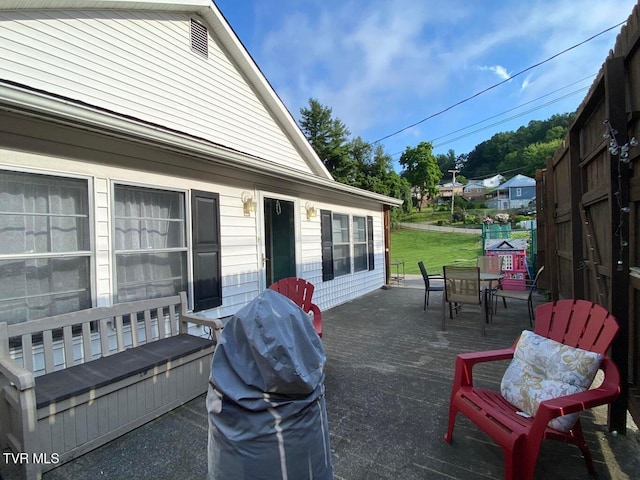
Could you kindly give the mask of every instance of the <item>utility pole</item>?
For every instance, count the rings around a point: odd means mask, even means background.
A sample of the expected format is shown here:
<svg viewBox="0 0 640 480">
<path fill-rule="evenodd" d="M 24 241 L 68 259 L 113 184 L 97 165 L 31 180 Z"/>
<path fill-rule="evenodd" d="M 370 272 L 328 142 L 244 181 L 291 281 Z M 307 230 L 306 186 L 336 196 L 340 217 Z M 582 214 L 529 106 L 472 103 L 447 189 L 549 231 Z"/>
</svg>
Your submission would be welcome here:
<svg viewBox="0 0 640 480">
<path fill-rule="evenodd" d="M 453 223 L 454 219 L 453 214 L 454 216 L 454 208 L 455 188 L 455 181 L 456 175 L 459 171 L 455 169 L 451 170 L 448 170 L 448 172 L 453 174 L 452 186 L 451 197 L 451 222 Z"/>
</svg>

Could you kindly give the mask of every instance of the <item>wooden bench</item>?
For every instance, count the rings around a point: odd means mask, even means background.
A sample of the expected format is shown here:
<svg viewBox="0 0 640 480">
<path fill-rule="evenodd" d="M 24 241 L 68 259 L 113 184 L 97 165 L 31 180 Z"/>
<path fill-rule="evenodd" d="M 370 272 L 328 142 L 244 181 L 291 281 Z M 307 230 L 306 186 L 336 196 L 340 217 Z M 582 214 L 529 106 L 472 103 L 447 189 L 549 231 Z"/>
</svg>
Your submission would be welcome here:
<svg viewBox="0 0 640 480">
<path fill-rule="evenodd" d="M 214 348 L 223 326 L 219 320 L 201 318 L 187 313 L 187 298 L 183 292 L 176 296 L 118 304 L 111 307 L 100 307 L 17 324 L 0 323 L 0 450 L 9 447 L 14 454 L 22 454 L 27 461 L 21 461 L 25 477 L 31 479 L 40 478 L 42 473 L 110 441 L 206 392 Z"/>
</svg>

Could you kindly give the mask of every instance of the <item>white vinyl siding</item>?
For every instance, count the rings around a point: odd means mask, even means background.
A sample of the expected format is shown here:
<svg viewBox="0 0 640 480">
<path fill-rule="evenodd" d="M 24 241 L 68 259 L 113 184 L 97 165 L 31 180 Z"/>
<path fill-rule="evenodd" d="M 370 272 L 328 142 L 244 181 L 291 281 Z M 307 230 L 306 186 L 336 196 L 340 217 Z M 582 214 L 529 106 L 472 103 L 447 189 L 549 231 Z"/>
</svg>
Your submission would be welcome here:
<svg viewBox="0 0 640 480">
<path fill-rule="evenodd" d="M 303 160 L 289 139 L 218 44 L 209 28 L 208 59 L 196 54 L 190 48 L 190 15 L 176 13 L 132 11 L 115 11 L 6 11 L 0 13 L 0 78 L 70 98 L 182 132 L 306 173 L 312 172 L 309 165 Z"/>
<path fill-rule="evenodd" d="M 192 281 L 190 194 L 192 190 L 218 192 L 220 196 L 220 220 L 223 305 L 202 314 L 214 318 L 221 318 L 235 313 L 258 295 L 262 288 L 262 260 L 260 255 L 261 227 L 264 221 L 259 208 L 249 216 L 244 216 L 241 197 L 243 191 L 251 191 L 260 205 L 261 192 L 252 190 L 249 186 L 234 187 L 218 181 L 220 177 L 206 170 L 202 164 L 186 157 L 175 156 L 170 163 L 163 155 L 160 164 L 128 157 L 127 168 L 117 166 L 117 156 L 105 157 L 104 144 L 94 141 L 92 145 L 95 158 L 104 158 L 105 162 L 74 160 L 87 153 L 87 149 L 77 149 L 77 155 L 69 153 L 62 157 L 22 151 L 0 147 L 0 162 L 6 170 L 26 169 L 56 178 L 79 178 L 89 184 L 89 217 L 95 245 L 95 267 L 85 287 L 91 290 L 94 306 L 110 306 L 116 298 L 116 272 L 114 248 L 114 185 L 130 185 L 159 190 L 183 192 L 187 203 L 186 213 L 188 282 Z M 296 201 L 297 222 L 298 274 L 315 285 L 314 302 L 323 310 L 330 308 L 379 289 L 385 282 L 384 257 L 384 216 L 382 210 L 352 207 L 340 201 L 325 203 L 313 198 L 291 196 L 287 199 Z M 372 216 L 374 237 L 374 270 L 339 276 L 328 282 L 322 281 L 321 215 L 307 219 L 305 207 L 306 202 L 312 202 L 318 212 L 324 209 L 347 215 L 350 226 L 353 216 L 363 217 Z M 30 134 L 19 144 L 27 145 L 33 131 L 37 131 L 38 124 L 34 123 L 32 128 L 25 127 Z M 171 168 L 172 172 L 167 171 L 167 164 L 180 165 L 179 169 Z M 80 131 L 75 138 L 88 135 Z M 149 149 L 150 153 L 157 154 L 155 150 Z"/>
</svg>

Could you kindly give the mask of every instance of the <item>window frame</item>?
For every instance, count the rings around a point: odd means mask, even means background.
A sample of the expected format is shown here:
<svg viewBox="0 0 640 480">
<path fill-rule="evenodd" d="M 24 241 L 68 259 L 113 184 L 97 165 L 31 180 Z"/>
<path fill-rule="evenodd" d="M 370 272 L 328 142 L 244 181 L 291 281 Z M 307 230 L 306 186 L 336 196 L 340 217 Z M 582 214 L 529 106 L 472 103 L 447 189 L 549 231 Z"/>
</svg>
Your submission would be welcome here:
<svg viewBox="0 0 640 480">
<path fill-rule="evenodd" d="M 95 189 L 93 178 L 88 176 L 71 174 L 62 174 L 39 170 L 4 167 L 0 169 L 0 174 L 9 174 L 22 175 L 26 177 L 30 176 L 51 181 L 57 179 L 76 181 L 82 182 L 86 188 L 86 199 L 86 214 L 38 214 L 34 213 L 22 216 L 44 216 L 48 218 L 61 217 L 86 218 L 86 243 L 88 250 L 9 253 L 0 253 L 0 261 L 6 261 L 53 260 L 63 258 L 85 258 L 87 267 L 86 272 L 86 280 L 88 300 L 87 308 L 95 307 L 96 291 L 95 279 L 96 275 L 95 260 L 96 256 L 95 231 L 95 212 L 94 201 Z M 15 323 L 29 322 L 53 315 L 82 310 L 86 308 L 81 308 L 77 310 L 62 311 L 46 314 L 41 317 L 33 318 L 26 318 Z M 42 297 L 52 297 L 63 294 L 70 294 L 81 290 L 75 289 L 53 292 L 40 295 Z M 33 295 L 26 295 L 22 297 L 14 297 L 15 301 L 33 297 Z M 16 215 L 12 212 L 1 210 L 0 215 Z M 50 206 L 52 198 L 48 194 L 46 203 Z M 47 241 L 51 241 L 50 230 Z M 51 277 L 47 277 L 51 283 Z"/>
<path fill-rule="evenodd" d="M 332 213 L 332 227 L 333 259 L 333 263 L 334 275 L 337 277 L 352 274 L 352 253 L 351 220 L 350 214 Z M 336 242 L 336 232 L 334 228 L 336 219 L 338 217 L 345 220 L 345 226 L 341 225 L 340 230 L 341 235 L 346 229 L 346 235 L 347 241 Z M 336 252 L 337 247 L 341 250 L 346 251 L 346 256 L 337 257 Z M 340 264 L 345 266 L 343 268 L 339 268 Z"/>
<path fill-rule="evenodd" d="M 330 210 L 321 210 L 320 214 L 321 220 L 322 273 L 323 282 L 332 280 L 336 277 L 366 271 L 370 271 L 375 270 L 375 260 L 373 228 L 373 216 L 369 215 L 361 215 L 337 213 Z M 336 243 L 334 240 L 334 217 L 337 215 L 342 216 L 347 218 L 347 225 L 349 228 L 349 272 L 343 273 L 337 273 L 335 249 Z M 354 224 L 357 218 L 364 220 L 364 241 L 355 242 L 355 228 Z M 355 249 L 356 245 L 364 246 L 364 250 L 363 255 L 366 260 L 366 268 L 363 263 L 360 268 L 356 268 L 356 256 Z M 347 245 L 342 242 L 337 245 L 342 246 Z"/>
<path fill-rule="evenodd" d="M 369 269 L 368 239 L 367 226 L 367 217 L 359 215 L 352 215 L 351 220 L 353 229 L 352 237 L 353 259 L 353 272 L 368 271 Z M 362 230 L 364 237 L 362 241 L 356 241 L 356 220 L 362 220 L 363 224 Z M 356 246 L 364 247 L 364 252 L 356 254 Z M 357 265 L 363 262 L 357 258 L 360 256 L 364 258 L 364 265 Z"/>
<path fill-rule="evenodd" d="M 140 253 L 182 253 L 182 261 L 183 280 L 182 287 L 176 294 L 183 290 L 187 291 L 190 275 L 189 264 L 191 256 L 190 240 L 189 201 L 189 192 L 185 189 L 172 188 L 164 186 L 153 185 L 122 181 L 111 181 L 111 214 L 110 219 L 112 223 L 110 240 L 112 251 L 112 283 L 114 304 L 123 303 L 137 299 L 120 299 L 118 287 L 118 256 Z M 119 188 L 150 191 L 171 194 L 180 194 L 182 198 L 182 231 L 183 247 L 169 247 L 153 249 L 117 249 L 116 243 L 117 231 L 116 223 L 119 218 L 128 218 L 116 216 L 116 191 Z M 139 280 L 138 285 L 147 285 L 149 282 Z M 145 298 L 155 298 L 146 296 Z"/>
</svg>

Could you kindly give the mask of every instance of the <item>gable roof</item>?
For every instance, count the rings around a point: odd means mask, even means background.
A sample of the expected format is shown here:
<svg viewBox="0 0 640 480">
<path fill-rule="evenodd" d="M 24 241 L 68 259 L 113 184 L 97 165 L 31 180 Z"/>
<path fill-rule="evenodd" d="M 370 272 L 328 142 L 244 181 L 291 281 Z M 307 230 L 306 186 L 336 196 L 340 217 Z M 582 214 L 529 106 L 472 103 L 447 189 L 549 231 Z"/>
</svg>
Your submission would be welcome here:
<svg viewBox="0 0 640 480">
<path fill-rule="evenodd" d="M 207 24 L 218 43 L 233 60 L 236 67 L 284 131 L 313 173 L 292 172 L 288 169 L 256 157 L 196 138 L 174 131 L 160 131 L 158 127 L 114 112 L 105 112 L 72 99 L 48 96 L 46 92 L 34 92 L 24 86 L 0 81 L 0 103 L 11 105 L 21 111 L 41 110 L 41 116 L 55 117 L 59 122 L 66 116 L 66 123 L 88 122 L 110 131 L 116 127 L 130 135 L 142 136 L 171 144 L 176 147 L 186 146 L 208 156 L 212 154 L 227 159 L 230 165 L 286 178 L 294 178 L 298 181 L 302 178 L 311 183 L 340 190 L 392 205 L 400 205 L 403 201 L 345 185 L 335 181 L 309 143 L 293 117 L 278 96 L 222 14 L 211 0 L 3 0 L 0 4 L 0 10 L 111 10 L 131 10 L 177 12 L 199 15 Z"/>
<path fill-rule="evenodd" d="M 485 243 L 485 250 L 490 251 L 521 251 L 527 249 L 527 239 L 510 239 L 506 240 L 502 239 L 487 239 Z"/>
<path fill-rule="evenodd" d="M 498 190 L 507 190 L 510 188 L 531 187 L 536 185 L 536 180 L 521 174 L 517 174 L 506 182 L 497 187 Z"/>
</svg>

